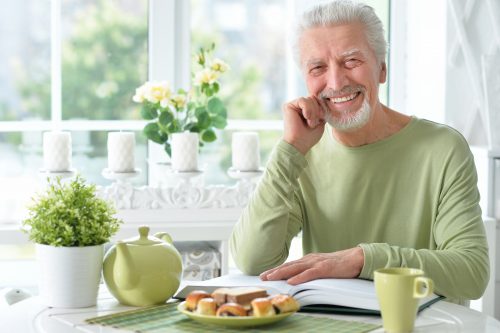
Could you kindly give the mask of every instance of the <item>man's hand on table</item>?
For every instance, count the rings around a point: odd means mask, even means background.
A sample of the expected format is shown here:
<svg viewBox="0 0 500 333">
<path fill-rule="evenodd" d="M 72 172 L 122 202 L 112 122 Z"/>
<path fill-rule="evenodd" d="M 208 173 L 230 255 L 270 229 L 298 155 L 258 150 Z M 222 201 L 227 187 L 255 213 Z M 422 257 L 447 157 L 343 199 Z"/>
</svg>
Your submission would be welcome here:
<svg viewBox="0 0 500 333">
<path fill-rule="evenodd" d="M 287 283 L 294 285 L 313 280 L 323 278 L 354 278 L 358 277 L 364 264 L 364 255 L 363 250 L 359 247 L 349 249 L 330 253 L 314 253 L 308 254 L 297 260 L 285 263 L 279 266 L 261 273 L 260 278 L 265 281 L 278 280 L 287 280 Z"/>
</svg>

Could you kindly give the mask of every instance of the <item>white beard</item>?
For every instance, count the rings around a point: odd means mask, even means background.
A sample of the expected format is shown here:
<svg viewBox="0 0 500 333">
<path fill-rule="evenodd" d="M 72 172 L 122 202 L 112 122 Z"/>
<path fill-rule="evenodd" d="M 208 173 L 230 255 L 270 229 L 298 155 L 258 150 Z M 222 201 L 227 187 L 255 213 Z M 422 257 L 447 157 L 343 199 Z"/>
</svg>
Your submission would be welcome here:
<svg viewBox="0 0 500 333">
<path fill-rule="evenodd" d="M 367 124 L 370 118 L 371 114 L 371 108 L 366 98 L 364 98 L 362 105 L 358 110 L 354 112 L 350 111 L 342 112 L 340 116 L 334 116 L 332 110 L 325 110 L 325 121 L 332 127 L 341 131 L 348 131 L 360 128 Z"/>
</svg>

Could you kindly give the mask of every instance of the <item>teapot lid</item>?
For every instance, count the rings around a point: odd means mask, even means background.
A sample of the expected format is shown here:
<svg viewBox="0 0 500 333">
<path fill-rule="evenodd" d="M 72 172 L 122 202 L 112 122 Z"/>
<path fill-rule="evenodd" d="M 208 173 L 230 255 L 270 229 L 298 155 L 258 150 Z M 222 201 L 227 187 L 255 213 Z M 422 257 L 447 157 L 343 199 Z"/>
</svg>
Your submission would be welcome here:
<svg viewBox="0 0 500 333">
<path fill-rule="evenodd" d="M 139 236 L 133 237 L 124 241 L 126 244 L 141 245 L 149 245 L 162 244 L 165 243 L 161 240 L 157 238 L 152 236 L 150 237 L 148 236 L 150 229 L 148 226 L 141 226 L 138 228 L 139 232 Z"/>
</svg>

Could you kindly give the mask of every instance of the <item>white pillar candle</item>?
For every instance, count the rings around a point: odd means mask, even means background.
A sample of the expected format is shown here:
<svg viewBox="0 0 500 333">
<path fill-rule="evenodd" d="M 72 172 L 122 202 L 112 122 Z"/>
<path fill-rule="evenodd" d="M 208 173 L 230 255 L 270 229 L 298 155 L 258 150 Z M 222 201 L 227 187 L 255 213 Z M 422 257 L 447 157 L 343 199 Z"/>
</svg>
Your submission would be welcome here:
<svg viewBox="0 0 500 333">
<path fill-rule="evenodd" d="M 232 167 L 237 170 L 244 171 L 251 171 L 258 170 L 260 166 L 260 157 L 259 140 L 258 133 L 254 132 L 237 132 L 232 134 Z"/>
<path fill-rule="evenodd" d="M 51 172 L 61 172 L 71 170 L 71 161 L 72 149 L 71 134 L 68 132 L 52 131 L 54 132 L 43 132 L 43 148 L 44 170 Z"/>
<path fill-rule="evenodd" d="M 112 172 L 133 172 L 135 169 L 135 134 L 132 132 L 109 132 L 107 144 L 108 152 L 108 169 Z"/>
<path fill-rule="evenodd" d="M 199 139 L 197 133 L 185 132 L 180 133 L 173 133 L 171 139 L 171 161 L 172 169 L 178 171 L 186 172 L 187 171 L 194 171 L 198 170 L 198 149 Z"/>
</svg>

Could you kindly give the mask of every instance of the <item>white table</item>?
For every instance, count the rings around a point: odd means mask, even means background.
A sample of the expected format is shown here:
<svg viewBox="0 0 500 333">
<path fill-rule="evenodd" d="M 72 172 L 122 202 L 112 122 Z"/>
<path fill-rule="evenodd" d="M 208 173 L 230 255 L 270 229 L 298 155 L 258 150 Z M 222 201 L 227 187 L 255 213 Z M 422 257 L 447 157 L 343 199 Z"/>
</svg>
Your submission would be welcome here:
<svg viewBox="0 0 500 333">
<path fill-rule="evenodd" d="M 97 333 L 130 332 L 96 325 L 88 325 L 83 321 L 88 318 L 120 311 L 128 310 L 133 308 L 120 305 L 104 288 L 100 292 L 97 307 L 74 309 L 48 308 L 40 303 L 39 297 L 33 297 L 15 304 L 6 310 L 0 311 L 0 331 L 5 332 L 27 333 L 31 332 L 44 333 L 65 333 L 88 332 Z M 441 301 L 421 312 L 417 318 L 415 332 L 500 332 L 500 321 L 476 311 L 462 306 Z M 381 325 L 381 317 L 365 316 L 330 315 L 336 319 L 362 321 Z M 373 332 L 383 332 L 382 328 Z"/>
</svg>

